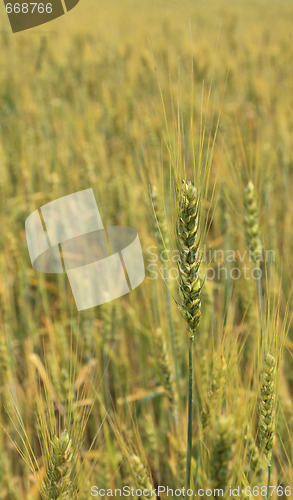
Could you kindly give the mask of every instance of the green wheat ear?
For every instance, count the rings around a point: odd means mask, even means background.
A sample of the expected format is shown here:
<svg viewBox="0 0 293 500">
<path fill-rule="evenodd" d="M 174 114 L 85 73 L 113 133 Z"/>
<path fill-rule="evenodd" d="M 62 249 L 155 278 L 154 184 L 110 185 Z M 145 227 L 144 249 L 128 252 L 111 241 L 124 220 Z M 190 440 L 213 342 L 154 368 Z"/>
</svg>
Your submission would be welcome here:
<svg viewBox="0 0 293 500">
<path fill-rule="evenodd" d="M 221 407 L 222 399 L 222 395 L 225 387 L 227 376 L 227 364 L 225 359 L 222 354 L 220 366 L 216 368 L 211 380 L 209 389 L 207 393 L 207 399 L 201 413 L 201 416 L 203 428 L 205 430 L 209 424 L 211 419 L 211 412 L 220 411 Z"/>
<path fill-rule="evenodd" d="M 211 455 L 211 468 L 210 472 L 211 488 L 216 489 L 221 489 L 226 490 L 230 483 L 231 475 L 231 468 L 233 457 L 233 449 L 236 436 L 235 429 L 235 423 L 232 417 L 221 415 L 217 420 L 212 434 L 213 444 Z"/>
<path fill-rule="evenodd" d="M 146 447 L 153 462 L 157 469 L 159 464 L 159 450 L 158 435 L 158 431 L 154 421 L 154 419 L 150 413 L 146 413 L 143 424 L 143 431 L 146 443 Z"/>
<path fill-rule="evenodd" d="M 275 380 L 276 364 L 274 356 L 270 353 L 267 353 L 261 375 L 261 386 L 258 407 L 258 418 L 257 439 L 257 443 L 261 451 L 270 463 L 271 460 L 275 434 Z"/>
<path fill-rule="evenodd" d="M 257 479 L 260 481 L 262 479 L 264 468 L 263 459 L 261 456 L 260 451 L 257 445 L 254 437 L 248 425 L 246 426 L 244 438 L 245 442 L 245 450 L 247 461 L 244 467 L 245 474 L 249 482 L 251 483 Z"/>
<path fill-rule="evenodd" d="M 61 435 L 61 437 L 54 436 L 51 442 L 52 451 L 49 457 L 45 480 L 43 487 L 43 497 L 47 500 L 71 500 L 76 498 L 73 487 L 74 473 L 74 453 L 72 447 L 72 443 L 66 430 Z"/>
<path fill-rule="evenodd" d="M 179 270 L 179 286 L 182 299 L 182 308 L 190 328 L 190 334 L 192 337 L 199 324 L 201 316 L 201 302 L 200 297 L 201 287 L 199 275 L 200 260 L 199 253 L 199 245 L 200 241 L 199 234 L 199 224 L 200 202 L 199 196 L 197 190 L 190 181 L 184 182 L 182 187 L 181 196 L 180 213 L 178 227 L 177 240 L 179 255 L 179 260 L 178 264 Z"/>
<path fill-rule="evenodd" d="M 244 223 L 247 243 L 251 251 L 252 257 L 255 263 L 259 263 L 261 259 L 263 251 L 263 247 L 261 241 L 260 234 L 258 213 L 255 190 L 254 184 L 250 180 L 244 192 L 244 202 L 245 212 Z"/>
</svg>

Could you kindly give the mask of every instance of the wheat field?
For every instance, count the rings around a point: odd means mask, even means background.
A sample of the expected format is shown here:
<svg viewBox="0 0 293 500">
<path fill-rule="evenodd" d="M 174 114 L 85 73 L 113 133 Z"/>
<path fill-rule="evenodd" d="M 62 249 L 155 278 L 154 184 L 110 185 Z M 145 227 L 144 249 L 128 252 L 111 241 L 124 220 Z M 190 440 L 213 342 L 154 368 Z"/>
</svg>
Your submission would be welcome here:
<svg viewBox="0 0 293 500">
<path fill-rule="evenodd" d="M 293 498 L 293 341 L 291 324 L 293 232 L 292 174 L 293 170 L 293 125 L 292 4 L 289 0 L 125 1 L 81 0 L 74 10 L 53 22 L 23 33 L 13 34 L 1 4 L 0 59 L 0 500 L 17 500 L 115 498 L 168 499 L 167 486 L 178 498 Z M 34 210 L 55 199 L 92 187 L 105 226 L 130 226 L 138 232 L 143 252 L 146 276 L 142 284 L 129 294 L 102 305 L 78 312 L 66 274 L 40 274 L 32 268 L 26 243 L 25 220 Z"/>
</svg>

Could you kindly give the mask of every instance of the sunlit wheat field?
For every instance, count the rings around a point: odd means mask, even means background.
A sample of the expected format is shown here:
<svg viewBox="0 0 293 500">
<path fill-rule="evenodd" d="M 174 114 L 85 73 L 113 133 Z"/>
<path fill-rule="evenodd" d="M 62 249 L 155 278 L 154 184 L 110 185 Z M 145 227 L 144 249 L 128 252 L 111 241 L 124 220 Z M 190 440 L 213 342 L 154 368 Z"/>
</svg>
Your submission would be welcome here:
<svg viewBox="0 0 293 500">
<path fill-rule="evenodd" d="M 293 498 L 293 341 L 291 324 L 293 271 L 293 189 L 293 125 L 292 2 L 283 0 L 155 1 L 82 0 L 70 13 L 38 28 L 13 35 L 1 4 L 0 62 L 0 500 L 78 499 L 131 497 L 136 499 L 199 498 Z M 144 258 L 145 280 L 129 294 L 96 307 L 78 312 L 66 274 L 39 273 L 31 266 L 24 225 L 28 216 L 47 202 L 92 187 L 105 226 L 129 226 L 138 232 Z"/>
</svg>

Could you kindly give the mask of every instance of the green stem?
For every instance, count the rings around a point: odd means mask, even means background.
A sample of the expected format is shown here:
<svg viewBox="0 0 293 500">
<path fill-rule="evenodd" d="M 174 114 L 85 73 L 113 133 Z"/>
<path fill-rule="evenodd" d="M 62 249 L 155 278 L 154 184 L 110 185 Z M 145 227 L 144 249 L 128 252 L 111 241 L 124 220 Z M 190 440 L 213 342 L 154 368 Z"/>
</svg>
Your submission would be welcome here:
<svg viewBox="0 0 293 500">
<path fill-rule="evenodd" d="M 271 459 L 268 466 L 268 472 L 267 489 L 267 500 L 269 500 L 270 496 L 270 488 L 271 472 L 271 467 L 272 469 L 271 463 Z"/>
<path fill-rule="evenodd" d="M 193 410 L 193 389 L 194 373 L 193 362 L 194 340 L 194 332 L 191 332 L 189 343 L 189 377 L 188 400 L 188 420 L 187 441 L 186 464 L 186 492 L 190 488 L 191 468 L 192 446 L 192 438 Z"/>
<path fill-rule="evenodd" d="M 194 479 L 194 491 L 195 493 L 194 497 L 195 499 L 197 489 L 198 481 L 198 476 L 199 466 L 201 450 L 201 441 L 200 437 L 199 437 L 197 453 L 197 458 L 195 474 Z"/>
</svg>

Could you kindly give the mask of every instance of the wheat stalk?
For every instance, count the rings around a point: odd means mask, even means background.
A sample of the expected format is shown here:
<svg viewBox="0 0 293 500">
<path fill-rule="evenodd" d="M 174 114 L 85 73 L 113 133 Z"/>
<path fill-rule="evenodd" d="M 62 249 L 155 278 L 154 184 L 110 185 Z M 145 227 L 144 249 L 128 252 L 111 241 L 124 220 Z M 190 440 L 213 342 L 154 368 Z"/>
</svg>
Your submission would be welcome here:
<svg viewBox="0 0 293 500">
<path fill-rule="evenodd" d="M 190 181 L 184 181 L 182 187 L 180 195 L 180 211 L 177 234 L 177 240 L 179 255 L 178 265 L 179 271 L 179 288 L 182 299 L 182 303 L 181 307 L 189 326 L 189 379 L 188 402 L 188 418 L 187 441 L 186 466 L 186 490 L 188 490 L 190 485 L 191 469 L 192 441 L 193 403 L 193 393 L 194 373 L 193 362 L 194 340 L 195 333 L 200 321 L 201 313 L 201 304 L 200 297 L 201 287 L 199 275 L 200 260 L 199 255 L 199 223 L 200 201 L 197 190 Z"/>
</svg>

